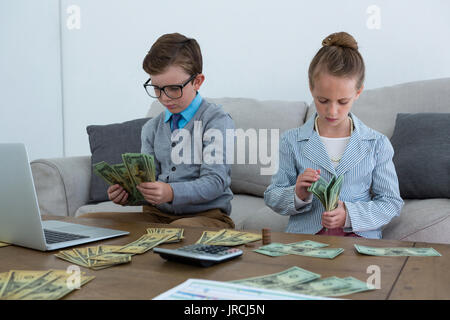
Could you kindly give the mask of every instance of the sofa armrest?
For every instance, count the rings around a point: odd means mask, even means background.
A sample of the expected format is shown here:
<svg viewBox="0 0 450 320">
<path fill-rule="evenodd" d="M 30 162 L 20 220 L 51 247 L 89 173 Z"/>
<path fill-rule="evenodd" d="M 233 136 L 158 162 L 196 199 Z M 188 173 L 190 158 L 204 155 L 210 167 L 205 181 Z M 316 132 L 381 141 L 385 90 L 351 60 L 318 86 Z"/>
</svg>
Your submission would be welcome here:
<svg viewBox="0 0 450 320">
<path fill-rule="evenodd" d="M 46 214 L 64 216 L 73 216 L 78 208 L 84 205 L 88 202 L 89 196 L 91 173 L 91 156 L 79 156 L 77 157 L 56 158 L 48 159 L 38 159 L 31 162 L 31 167 L 36 191 L 41 214 Z"/>
</svg>

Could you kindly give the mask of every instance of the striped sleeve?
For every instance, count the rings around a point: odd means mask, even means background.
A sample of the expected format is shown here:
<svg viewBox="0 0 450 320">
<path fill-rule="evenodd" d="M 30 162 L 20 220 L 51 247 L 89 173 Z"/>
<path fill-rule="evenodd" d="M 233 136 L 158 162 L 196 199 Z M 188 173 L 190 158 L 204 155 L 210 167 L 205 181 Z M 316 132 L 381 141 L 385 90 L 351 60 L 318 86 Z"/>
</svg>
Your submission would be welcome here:
<svg viewBox="0 0 450 320">
<path fill-rule="evenodd" d="M 265 204 L 276 212 L 282 215 L 293 215 L 305 212 L 311 210 L 312 205 L 311 202 L 305 205 L 297 210 L 295 204 L 295 187 L 298 174 L 296 167 L 296 160 L 294 154 L 291 149 L 291 146 L 289 142 L 289 138 L 293 138 L 293 136 L 289 137 L 290 130 L 282 136 L 279 151 L 280 154 L 279 159 L 279 168 L 276 174 L 272 178 L 272 182 L 266 190 L 264 196 Z"/>
<path fill-rule="evenodd" d="M 345 202 L 349 215 L 351 221 L 352 231 L 365 231 L 377 229 L 389 223 L 392 218 L 399 215 L 403 205 L 403 201 L 400 196 L 398 180 L 392 159 L 394 154 L 393 148 L 387 137 L 384 136 L 378 140 L 377 151 L 377 161 L 374 169 L 372 173 L 372 183 L 371 187 L 373 196 L 371 201 L 350 202 L 346 201 Z"/>
</svg>

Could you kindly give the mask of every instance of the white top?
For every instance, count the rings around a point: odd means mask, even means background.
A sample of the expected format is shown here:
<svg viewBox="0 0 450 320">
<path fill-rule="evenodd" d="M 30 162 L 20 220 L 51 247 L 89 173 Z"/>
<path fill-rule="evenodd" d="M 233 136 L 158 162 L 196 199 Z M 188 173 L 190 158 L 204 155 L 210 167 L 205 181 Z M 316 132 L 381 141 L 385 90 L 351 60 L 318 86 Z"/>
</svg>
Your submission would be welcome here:
<svg viewBox="0 0 450 320">
<path fill-rule="evenodd" d="M 324 137 L 320 136 L 321 141 L 322 141 L 329 156 L 334 167 L 335 169 L 339 163 L 339 162 L 343 155 L 346 147 L 350 139 L 350 136 L 347 137 L 335 138 Z"/>
<path fill-rule="evenodd" d="M 345 151 L 346 146 L 350 140 L 350 136 L 347 137 L 333 138 L 319 136 L 321 140 L 324 145 L 327 152 L 335 169 L 337 167 Z M 294 201 L 296 209 L 299 210 L 299 209 L 312 201 L 313 196 L 312 194 L 303 202 L 295 193 L 294 197 Z M 351 221 L 347 213 L 346 219 L 344 227 L 351 227 Z"/>
</svg>

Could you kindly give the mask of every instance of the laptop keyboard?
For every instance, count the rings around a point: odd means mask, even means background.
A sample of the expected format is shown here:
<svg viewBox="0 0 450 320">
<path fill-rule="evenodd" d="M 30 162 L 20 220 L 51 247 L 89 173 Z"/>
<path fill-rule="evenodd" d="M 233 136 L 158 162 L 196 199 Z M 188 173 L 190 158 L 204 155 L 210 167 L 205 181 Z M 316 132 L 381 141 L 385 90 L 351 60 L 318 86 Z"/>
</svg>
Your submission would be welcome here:
<svg viewBox="0 0 450 320">
<path fill-rule="evenodd" d="M 84 236 L 76 234 L 60 232 L 51 230 L 44 229 L 44 233 L 46 240 L 47 243 L 50 244 L 69 241 L 81 239 L 85 238 L 89 238 L 88 236 Z"/>
</svg>

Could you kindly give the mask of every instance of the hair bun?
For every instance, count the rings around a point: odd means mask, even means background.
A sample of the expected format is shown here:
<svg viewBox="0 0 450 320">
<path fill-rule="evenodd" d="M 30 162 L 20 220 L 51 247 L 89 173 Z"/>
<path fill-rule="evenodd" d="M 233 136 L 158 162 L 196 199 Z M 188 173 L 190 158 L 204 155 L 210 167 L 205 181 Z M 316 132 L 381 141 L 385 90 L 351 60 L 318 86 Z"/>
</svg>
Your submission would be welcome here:
<svg viewBox="0 0 450 320">
<path fill-rule="evenodd" d="M 337 32 L 339 33 L 334 33 L 326 37 L 322 42 L 322 46 L 334 46 L 350 48 L 356 50 L 358 50 L 358 46 L 356 40 L 349 34 L 345 32 Z"/>
</svg>

